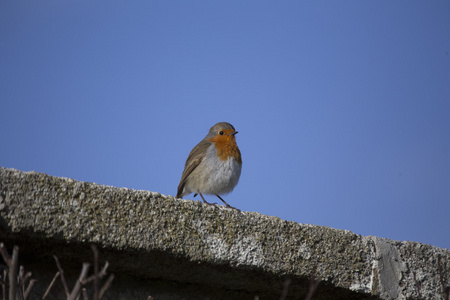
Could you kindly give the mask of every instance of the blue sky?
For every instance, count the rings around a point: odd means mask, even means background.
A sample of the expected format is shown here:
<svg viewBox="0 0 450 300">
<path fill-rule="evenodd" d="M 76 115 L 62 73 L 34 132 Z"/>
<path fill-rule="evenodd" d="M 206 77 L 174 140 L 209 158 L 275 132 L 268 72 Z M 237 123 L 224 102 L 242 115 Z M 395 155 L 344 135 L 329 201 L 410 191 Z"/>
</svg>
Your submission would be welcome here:
<svg viewBox="0 0 450 300">
<path fill-rule="evenodd" d="M 223 197 L 227 202 L 245 211 L 254 211 L 298 222 L 349 230 L 359 234 L 422 242 L 450 249 L 450 1 L 68 1 L 24 1 L 0 1 L 0 166 L 26 171 L 30 170 L 107 185 L 154 191 L 175 196 L 186 156 L 216 122 L 231 122 L 239 132 L 236 137 L 243 156 L 243 168 L 240 182 L 232 193 Z"/>
</svg>

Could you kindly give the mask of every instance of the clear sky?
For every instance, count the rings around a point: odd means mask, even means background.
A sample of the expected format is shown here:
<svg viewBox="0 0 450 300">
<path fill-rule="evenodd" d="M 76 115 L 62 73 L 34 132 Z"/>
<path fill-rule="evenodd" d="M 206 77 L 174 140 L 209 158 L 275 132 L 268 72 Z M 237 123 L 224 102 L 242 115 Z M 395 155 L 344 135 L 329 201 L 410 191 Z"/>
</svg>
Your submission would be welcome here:
<svg viewBox="0 0 450 300">
<path fill-rule="evenodd" d="M 240 133 L 236 136 L 243 158 L 241 181 L 232 193 L 223 197 L 227 202 L 245 211 L 254 211 L 298 222 L 349 230 L 359 234 L 422 242 L 450 249 L 450 1 L 215 1 L 54 1 L 0 1 L 0 166 L 44 173 L 107 185 L 154 191 L 175 196 L 188 152 L 207 134 L 210 127 L 220 121 L 231 122 Z"/>
</svg>

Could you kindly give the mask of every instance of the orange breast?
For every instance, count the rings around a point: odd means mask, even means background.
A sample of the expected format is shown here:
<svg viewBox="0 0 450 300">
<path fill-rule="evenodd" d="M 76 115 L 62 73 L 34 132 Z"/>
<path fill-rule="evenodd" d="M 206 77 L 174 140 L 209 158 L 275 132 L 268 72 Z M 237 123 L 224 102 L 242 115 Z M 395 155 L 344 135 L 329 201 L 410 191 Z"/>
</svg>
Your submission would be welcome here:
<svg viewBox="0 0 450 300">
<path fill-rule="evenodd" d="M 224 161 L 229 159 L 230 157 L 234 157 L 238 163 L 242 163 L 240 151 L 236 143 L 235 137 L 232 135 L 224 135 L 222 136 L 218 135 L 208 140 L 214 142 L 217 150 L 217 152 L 219 159 L 224 160 Z"/>
</svg>

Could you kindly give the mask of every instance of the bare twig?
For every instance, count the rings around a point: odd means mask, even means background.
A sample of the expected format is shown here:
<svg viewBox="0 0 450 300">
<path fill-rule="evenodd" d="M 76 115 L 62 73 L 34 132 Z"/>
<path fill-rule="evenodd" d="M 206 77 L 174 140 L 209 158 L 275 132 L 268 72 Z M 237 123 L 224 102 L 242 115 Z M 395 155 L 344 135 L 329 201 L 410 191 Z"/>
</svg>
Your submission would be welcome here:
<svg viewBox="0 0 450 300">
<path fill-rule="evenodd" d="M 57 278 L 60 276 L 60 272 L 58 271 L 55 275 L 47 289 L 44 294 L 42 298 L 43 299 L 45 299 L 50 291 Z"/>
<path fill-rule="evenodd" d="M 110 262 L 106 261 L 104 266 L 100 272 L 99 274 L 100 278 L 104 277 L 106 274 L 107 269 L 109 265 L 109 263 Z"/>
<path fill-rule="evenodd" d="M 114 274 L 111 274 L 106 282 L 101 289 L 99 293 L 99 300 L 102 299 L 105 293 L 109 288 L 110 287 L 112 282 L 114 278 Z"/>
<path fill-rule="evenodd" d="M 21 291 L 23 295 L 25 292 L 25 291 L 28 279 L 30 278 L 32 274 L 31 272 L 26 272 L 28 273 L 24 274 L 24 270 L 23 266 L 20 266 L 20 270 L 19 281 L 18 286 L 21 287 L 22 291 Z"/>
<path fill-rule="evenodd" d="M 13 249 L 13 253 L 12 257 L 11 264 L 9 267 L 9 282 L 10 286 L 9 293 L 9 299 L 12 300 L 16 299 L 16 289 L 17 287 L 16 280 L 18 269 L 18 260 L 19 250 L 18 246 L 14 246 Z"/>
<path fill-rule="evenodd" d="M 15 245 L 11 257 L 4 244 L 0 242 L 0 252 L 7 266 L 0 265 L 0 288 L 2 288 L 3 300 L 25 300 L 30 296 L 32 289 L 36 282 L 34 279 L 30 279 L 33 273 L 25 271 L 24 267 L 18 265 L 19 248 Z M 86 279 L 89 268 L 89 263 L 83 263 L 82 270 L 77 281 L 71 292 L 69 289 L 58 257 L 54 256 L 55 261 L 59 271 L 56 273 L 42 298 L 43 299 L 47 298 L 58 277 L 60 277 L 68 300 L 77 300 L 81 297 L 85 300 L 89 300 L 87 290 L 83 285 L 94 280 L 94 300 L 101 300 L 105 293 L 109 289 L 114 278 L 112 273 L 100 290 L 99 287 L 100 280 L 106 275 L 109 264 L 107 261 L 101 270 L 99 270 L 99 253 L 96 245 L 91 246 L 94 256 L 94 275 Z"/>
<path fill-rule="evenodd" d="M 93 244 L 91 246 L 94 256 L 94 300 L 98 300 L 99 294 L 98 285 L 99 285 L 98 281 L 99 279 L 98 260 L 98 251 L 97 247 Z"/>
<path fill-rule="evenodd" d="M 33 279 L 31 279 L 29 284 L 26 290 L 25 291 L 23 296 L 24 300 L 26 300 L 29 296 L 31 292 L 32 288 L 37 280 Z"/>
<path fill-rule="evenodd" d="M 0 252 L 5 262 L 8 267 L 12 267 L 11 266 L 12 259 L 7 250 L 4 244 L 5 243 L 0 243 Z"/>
<path fill-rule="evenodd" d="M 285 300 L 287 296 L 289 287 L 290 283 L 291 285 L 291 280 L 292 279 L 288 278 L 284 281 L 283 286 L 283 288 L 282 293 L 280 297 L 280 300 Z"/>
<path fill-rule="evenodd" d="M 311 300 L 313 295 L 315 292 L 320 282 L 320 280 L 316 279 L 316 274 L 317 266 L 315 266 L 312 271 L 310 277 L 309 288 L 308 293 L 305 299 L 306 300 Z"/>
<path fill-rule="evenodd" d="M 3 274 L 4 274 L 3 278 L 5 281 L 2 281 L 2 290 L 3 300 L 6 300 L 6 279 L 8 273 L 7 269 L 5 269 Z"/>
<path fill-rule="evenodd" d="M 18 279 L 19 286 L 23 280 L 25 273 L 24 268 L 23 266 L 19 266 L 18 278 L 19 280 Z"/>
<path fill-rule="evenodd" d="M 60 264 L 59 259 L 55 256 L 53 256 L 56 262 L 61 278 L 62 283 L 66 294 L 67 299 L 70 295 L 69 288 L 68 289 L 67 283 L 65 279 L 64 272 Z"/>
<path fill-rule="evenodd" d="M 33 280 L 31 280 L 27 287 L 27 283 L 32 274 L 31 272 L 23 273 L 25 272 L 23 267 L 21 266 L 20 274 L 19 279 L 19 286 L 21 297 L 21 299 L 26 300 L 27 296 L 26 297 L 26 293 L 29 289 L 29 294 L 31 291 L 30 285 L 32 287 L 34 284 Z"/>
<path fill-rule="evenodd" d="M 31 272 L 27 272 L 23 277 L 21 284 L 23 285 L 27 285 L 26 284 L 28 280 L 32 275 L 32 273 Z"/>
<path fill-rule="evenodd" d="M 24 284 L 23 285 L 24 273 L 25 273 L 24 268 L 23 266 L 19 266 L 19 269 L 17 279 L 17 285 L 16 298 L 21 299 L 23 298 L 23 294 Z"/>
<path fill-rule="evenodd" d="M 102 279 L 105 275 L 106 277 L 107 272 L 106 272 L 109 265 L 109 262 L 106 262 L 104 266 L 100 272 L 98 274 L 98 278 Z M 95 275 L 93 275 L 85 279 L 82 283 L 84 285 L 94 280 L 95 279 Z"/>
<path fill-rule="evenodd" d="M 88 300 L 88 297 L 86 288 L 83 287 L 82 290 L 83 299 L 86 300 Z"/>
<path fill-rule="evenodd" d="M 86 276 L 90 265 L 89 263 L 83 263 L 82 271 L 81 272 L 79 278 L 76 283 L 69 297 L 68 296 L 68 300 L 75 300 L 77 297 L 79 295 L 82 284 L 82 279 L 83 281 Z"/>
</svg>

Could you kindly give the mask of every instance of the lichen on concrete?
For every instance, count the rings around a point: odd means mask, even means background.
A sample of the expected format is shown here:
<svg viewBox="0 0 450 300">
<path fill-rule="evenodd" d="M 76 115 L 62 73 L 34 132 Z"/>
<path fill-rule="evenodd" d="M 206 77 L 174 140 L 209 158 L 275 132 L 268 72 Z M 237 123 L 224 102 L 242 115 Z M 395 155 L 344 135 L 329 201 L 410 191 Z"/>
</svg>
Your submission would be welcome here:
<svg viewBox="0 0 450 300">
<path fill-rule="evenodd" d="M 73 257 L 85 255 L 82 247 L 94 242 L 102 248 L 106 256 L 113 260 L 112 269 L 120 270 L 121 274 L 132 274 L 148 281 L 163 294 L 167 294 L 163 287 L 169 282 L 178 282 L 184 287 L 180 290 L 192 290 L 186 286 L 200 286 L 206 292 L 205 297 L 225 299 L 232 294 L 234 299 L 247 299 L 253 295 L 278 295 L 284 278 L 293 278 L 290 297 L 297 298 L 304 296 L 307 290 L 309 277 L 314 269 L 322 282 L 316 299 L 327 299 L 331 294 L 336 299 L 417 299 L 418 295 L 412 275 L 415 271 L 426 299 L 440 299 L 440 282 L 437 262 L 439 257 L 445 267 L 445 273 L 450 275 L 449 250 L 411 242 L 401 242 L 373 237 L 364 237 L 348 231 L 287 221 L 253 212 L 242 212 L 222 207 L 209 206 L 197 201 L 183 200 L 153 192 L 111 187 L 64 178 L 59 178 L 39 173 L 0 168 L 0 237 L 18 243 L 31 238 L 36 241 L 50 245 Z M 32 249 L 25 254 L 33 258 Z M 155 286 L 155 280 L 165 284 Z M 166 299 L 179 299 L 175 296 Z"/>
</svg>

